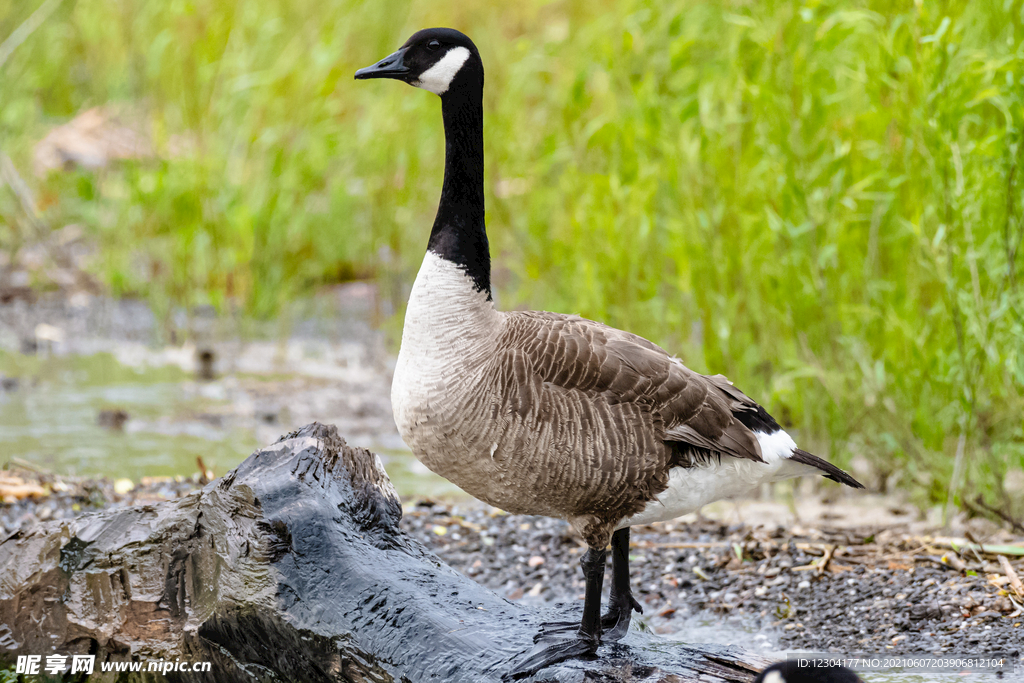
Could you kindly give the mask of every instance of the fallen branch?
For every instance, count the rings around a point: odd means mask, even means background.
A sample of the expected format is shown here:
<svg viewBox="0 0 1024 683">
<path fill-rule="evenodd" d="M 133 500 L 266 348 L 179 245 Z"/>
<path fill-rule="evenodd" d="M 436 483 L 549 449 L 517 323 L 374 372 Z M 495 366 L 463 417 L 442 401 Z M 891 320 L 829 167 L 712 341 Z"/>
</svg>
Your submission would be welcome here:
<svg viewBox="0 0 1024 683">
<path fill-rule="evenodd" d="M 1024 585 L 1004 555 L 999 555 L 998 559 L 1003 572 L 1008 579 L 1011 586 L 1018 597 L 1019 598 L 1024 598 Z"/>
</svg>

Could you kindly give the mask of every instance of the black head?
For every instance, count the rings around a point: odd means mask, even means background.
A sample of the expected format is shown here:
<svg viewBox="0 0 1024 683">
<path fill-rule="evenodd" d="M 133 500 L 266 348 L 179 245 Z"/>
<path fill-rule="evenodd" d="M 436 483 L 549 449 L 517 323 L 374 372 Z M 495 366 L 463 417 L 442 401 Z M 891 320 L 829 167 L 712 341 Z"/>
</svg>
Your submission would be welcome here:
<svg viewBox="0 0 1024 683">
<path fill-rule="evenodd" d="M 774 664 L 763 671 L 756 679 L 754 683 L 864 683 L 851 669 L 837 665 L 816 667 L 809 664 L 805 666 L 798 660 L 787 660 Z"/>
<path fill-rule="evenodd" d="M 460 87 L 473 86 L 483 88 L 483 67 L 476 47 L 469 38 L 457 30 L 445 28 L 432 28 L 418 31 L 397 51 L 374 65 L 358 70 L 355 74 L 355 79 L 388 78 L 396 79 L 441 95 Z"/>
</svg>

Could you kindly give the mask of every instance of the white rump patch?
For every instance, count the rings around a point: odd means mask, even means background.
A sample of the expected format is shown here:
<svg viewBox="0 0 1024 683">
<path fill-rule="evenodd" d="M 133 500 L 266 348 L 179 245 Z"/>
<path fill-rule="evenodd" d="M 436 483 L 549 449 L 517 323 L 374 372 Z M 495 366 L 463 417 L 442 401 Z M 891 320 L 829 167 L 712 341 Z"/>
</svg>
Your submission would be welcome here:
<svg viewBox="0 0 1024 683">
<path fill-rule="evenodd" d="M 448 90 L 455 76 L 468 59 L 471 53 L 466 47 L 459 46 L 448 51 L 438 62 L 421 74 L 419 78 L 413 85 L 441 95 Z"/>
<path fill-rule="evenodd" d="M 788 433 L 781 429 L 771 434 L 767 434 L 762 432 L 754 432 L 762 452 L 762 456 L 767 463 L 772 464 L 776 463 L 780 458 L 789 458 L 797 447 L 795 442 Z"/>
</svg>

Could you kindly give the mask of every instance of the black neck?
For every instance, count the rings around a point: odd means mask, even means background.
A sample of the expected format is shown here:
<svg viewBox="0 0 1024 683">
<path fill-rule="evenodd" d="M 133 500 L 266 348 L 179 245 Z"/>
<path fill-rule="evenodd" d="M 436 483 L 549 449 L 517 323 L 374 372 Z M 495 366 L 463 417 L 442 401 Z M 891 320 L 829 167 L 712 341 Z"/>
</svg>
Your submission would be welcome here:
<svg viewBox="0 0 1024 683">
<path fill-rule="evenodd" d="M 464 68 L 441 99 L 446 142 L 444 181 L 438 210 L 428 244 L 428 250 L 464 268 L 473 281 L 477 290 L 486 292 L 490 300 L 490 258 L 485 226 L 482 78 L 482 69 L 476 74 Z"/>
</svg>

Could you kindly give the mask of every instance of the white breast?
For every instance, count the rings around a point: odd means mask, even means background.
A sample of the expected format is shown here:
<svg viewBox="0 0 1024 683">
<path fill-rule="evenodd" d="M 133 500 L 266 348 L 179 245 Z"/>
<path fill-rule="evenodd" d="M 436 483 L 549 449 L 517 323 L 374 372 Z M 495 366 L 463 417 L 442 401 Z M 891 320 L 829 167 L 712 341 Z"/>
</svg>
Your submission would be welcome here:
<svg viewBox="0 0 1024 683">
<path fill-rule="evenodd" d="M 432 431 L 431 424 L 445 421 L 474 377 L 474 372 L 493 351 L 500 324 L 500 313 L 495 310 L 486 293 L 475 289 L 472 279 L 456 264 L 427 251 L 412 290 L 406 314 L 401 347 L 392 385 L 392 402 L 396 423 L 402 436 L 417 455 Z"/>
</svg>

